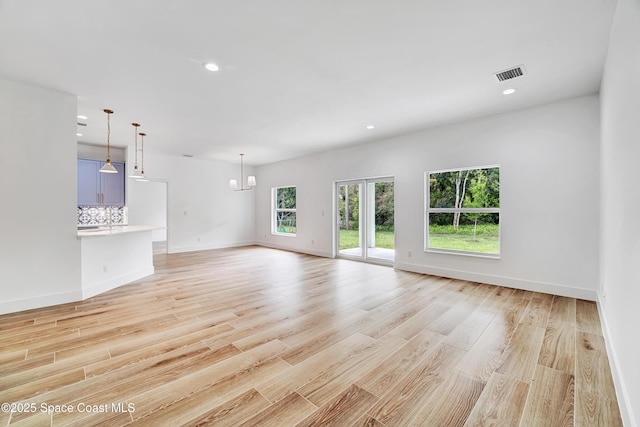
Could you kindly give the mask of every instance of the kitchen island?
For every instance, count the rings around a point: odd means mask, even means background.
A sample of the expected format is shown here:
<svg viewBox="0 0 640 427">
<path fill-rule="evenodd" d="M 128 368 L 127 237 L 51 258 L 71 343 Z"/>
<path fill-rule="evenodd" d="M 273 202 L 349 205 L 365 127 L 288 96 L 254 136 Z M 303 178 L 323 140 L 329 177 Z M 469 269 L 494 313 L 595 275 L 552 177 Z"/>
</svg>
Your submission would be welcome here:
<svg viewBox="0 0 640 427">
<path fill-rule="evenodd" d="M 152 240 L 152 231 L 164 228 L 157 226 L 134 225 L 128 226 L 119 225 L 89 228 L 79 228 L 77 233 L 81 246 L 81 279 L 82 299 L 88 298 L 150 275 L 154 274 Z"/>
</svg>

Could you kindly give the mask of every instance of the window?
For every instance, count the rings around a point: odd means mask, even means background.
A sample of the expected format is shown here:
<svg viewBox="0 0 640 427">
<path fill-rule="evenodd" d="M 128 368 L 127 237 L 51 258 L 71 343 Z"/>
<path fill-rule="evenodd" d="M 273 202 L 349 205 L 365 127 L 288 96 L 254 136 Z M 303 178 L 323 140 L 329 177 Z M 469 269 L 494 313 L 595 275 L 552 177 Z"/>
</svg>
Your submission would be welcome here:
<svg viewBox="0 0 640 427">
<path fill-rule="evenodd" d="M 296 218 L 296 186 L 291 186 L 289 187 L 280 187 L 272 189 L 272 202 L 273 210 L 272 233 L 274 234 L 287 235 L 295 235 L 297 231 Z"/>
<path fill-rule="evenodd" d="M 426 202 L 425 239 L 425 250 L 432 251 L 468 254 L 496 257 L 500 256 L 500 179 L 499 166 L 487 166 L 475 168 L 457 169 L 429 172 L 425 173 L 425 198 Z"/>
</svg>

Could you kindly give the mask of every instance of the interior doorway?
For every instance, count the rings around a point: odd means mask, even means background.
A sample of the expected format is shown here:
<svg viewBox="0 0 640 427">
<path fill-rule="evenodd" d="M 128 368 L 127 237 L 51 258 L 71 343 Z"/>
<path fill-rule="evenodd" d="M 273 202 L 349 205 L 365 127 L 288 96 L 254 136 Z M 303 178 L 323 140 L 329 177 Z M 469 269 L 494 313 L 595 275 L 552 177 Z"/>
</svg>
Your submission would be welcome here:
<svg viewBox="0 0 640 427">
<path fill-rule="evenodd" d="M 394 202 L 394 182 L 392 177 L 338 181 L 335 188 L 336 196 L 336 254 L 341 257 L 392 265 L 395 259 Z"/>
</svg>

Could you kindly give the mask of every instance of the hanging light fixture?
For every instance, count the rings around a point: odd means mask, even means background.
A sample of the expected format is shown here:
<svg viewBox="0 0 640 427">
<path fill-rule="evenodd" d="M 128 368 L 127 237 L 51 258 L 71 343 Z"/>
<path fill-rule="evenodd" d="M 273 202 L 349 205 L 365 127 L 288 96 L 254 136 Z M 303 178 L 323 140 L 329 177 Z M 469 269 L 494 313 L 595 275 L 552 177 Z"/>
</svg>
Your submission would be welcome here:
<svg viewBox="0 0 640 427">
<path fill-rule="evenodd" d="M 137 178 L 138 181 L 149 181 L 145 178 L 144 171 L 144 138 L 146 135 L 146 133 L 142 133 L 142 132 L 138 134 L 141 136 L 141 170 L 140 174 Z"/>
<path fill-rule="evenodd" d="M 111 164 L 110 153 L 110 116 L 114 111 L 107 109 L 102 110 L 107 114 L 107 156 L 105 164 L 100 168 L 99 172 L 104 173 L 118 173 L 115 167 Z"/>
<path fill-rule="evenodd" d="M 134 147 L 135 153 L 135 162 L 133 172 L 128 178 L 132 178 L 136 179 L 141 178 L 140 172 L 138 166 L 138 145 L 137 141 L 138 133 L 138 129 L 141 125 L 137 123 L 131 123 L 134 128 L 134 137 L 135 143 Z"/>
<path fill-rule="evenodd" d="M 244 154 L 240 153 L 241 165 L 241 178 L 240 183 L 242 187 L 238 188 L 238 184 L 236 179 L 230 179 L 229 184 L 230 189 L 236 191 L 244 191 L 253 189 L 256 185 L 256 181 L 255 176 L 247 176 L 247 188 L 244 188 L 244 171 L 243 160 Z"/>
</svg>

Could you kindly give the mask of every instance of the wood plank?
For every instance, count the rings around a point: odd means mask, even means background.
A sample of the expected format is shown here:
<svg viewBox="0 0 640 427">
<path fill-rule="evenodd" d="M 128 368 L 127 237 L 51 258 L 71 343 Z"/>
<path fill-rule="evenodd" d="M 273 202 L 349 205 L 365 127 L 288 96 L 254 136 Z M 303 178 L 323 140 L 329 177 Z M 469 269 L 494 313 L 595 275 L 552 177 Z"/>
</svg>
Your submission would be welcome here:
<svg viewBox="0 0 640 427">
<path fill-rule="evenodd" d="M 576 322 L 578 331 L 596 335 L 602 335 L 602 330 L 598 311 L 595 302 L 582 300 L 576 300 Z"/>
<path fill-rule="evenodd" d="M 576 389 L 575 416 L 575 426 L 623 427 L 623 423 L 621 418 L 619 409 L 616 401 L 582 390 Z"/>
<path fill-rule="evenodd" d="M 197 391 L 207 388 L 214 393 L 215 399 L 210 400 L 211 405 L 218 405 L 247 389 L 252 382 L 263 382 L 286 370 L 290 366 L 275 356 L 285 347 L 281 342 L 273 341 L 222 361 L 202 368 L 197 371 L 181 377 L 129 398 L 129 400 L 136 403 L 136 411 L 133 415 L 137 419 L 164 408 Z"/>
<path fill-rule="evenodd" d="M 613 399 L 616 395 L 610 367 L 606 353 L 606 349 L 604 338 L 599 335 L 590 334 L 583 332 L 578 332 L 576 346 L 576 385 L 579 389 Z"/>
<path fill-rule="evenodd" d="M 426 426 L 426 425 L 443 426 L 460 426 L 464 424 L 478 400 L 485 386 L 484 382 L 466 374 L 458 371 L 452 371 L 446 375 L 444 382 L 427 398 L 421 411 L 416 414 L 407 425 Z"/>
<path fill-rule="evenodd" d="M 517 426 L 520 421 L 527 397 L 529 389 L 529 385 L 525 383 L 498 373 L 494 373 L 489 380 L 472 411 L 464 424 L 466 427 L 509 426 Z"/>
<path fill-rule="evenodd" d="M 286 396 L 282 399 L 276 402 L 266 409 L 254 415 L 238 426 L 240 427 L 261 426 L 290 426 L 295 425 L 303 419 L 309 414 L 315 411 L 318 408 L 312 404 L 295 392 Z"/>
<path fill-rule="evenodd" d="M 502 357 L 503 361 L 496 371 L 527 383 L 531 382 L 536 368 L 537 362 L 544 337 L 545 329 L 538 327 L 524 324 L 520 324 L 506 348 Z"/>
<path fill-rule="evenodd" d="M 520 426 L 574 426 L 574 376 L 569 374 L 539 365 L 536 370 L 534 380 L 530 386 L 530 395 L 526 403 Z"/>
<path fill-rule="evenodd" d="M 353 385 L 338 396 L 325 404 L 312 414 L 296 425 L 299 427 L 308 426 L 331 425 L 349 425 L 357 421 L 378 399 L 378 398 L 355 385 Z"/>
<path fill-rule="evenodd" d="M 446 372 L 450 372 L 464 352 L 458 348 L 445 344 L 440 344 L 434 351 L 430 353 L 395 386 L 390 388 L 373 408 L 367 413 L 384 424 L 399 425 L 407 425 L 422 410 L 425 403 L 445 379 Z"/>
<path fill-rule="evenodd" d="M 546 327 L 553 300 L 552 296 L 543 297 L 533 296 L 522 318 L 521 322 L 526 324 L 543 328 Z"/>
<path fill-rule="evenodd" d="M 419 334 L 429 325 L 433 323 L 452 307 L 438 303 L 432 303 L 427 306 L 389 332 L 389 334 L 408 340 Z"/>
<path fill-rule="evenodd" d="M 252 388 L 218 405 L 212 405 L 212 402 L 218 401 L 218 388 L 213 387 L 200 390 L 164 408 L 160 411 L 153 412 L 147 416 L 136 420 L 135 424 L 143 426 L 175 425 L 221 425 L 234 426 L 239 424 L 257 411 L 261 411 L 272 404 Z"/>
<path fill-rule="evenodd" d="M 379 397 L 391 388 L 395 386 L 431 352 L 435 350 L 445 337 L 428 330 L 424 330 L 415 336 L 408 342 L 402 346 L 385 360 L 360 378 L 356 383 L 360 387 Z"/>
<path fill-rule="evenodd" d="M 258 385 L 256 389 L 272 402 L 279 400 L 297 389 L 302 385 L 322 375 L 326 372 L 352 358 L 362 354 L 376 345 L 376 340 L 362 334 L 357 333 L 331 346 L 314 356 L 309 358 L 302 362 L 285 370 L 281 375 L 271 379 L 267 382 Z"/>
<path fill-rule="evenodd" d="M 456 368 L 461 371 L 473 376 L 487 382 L 503 361 L 502 355 L 510 340 L 510 330 L 508 326 L 500 322 L 492 321 L 483 332 L 478 339 L 466 353 Z"/>
<path fill-rule="evenodd" d="M 538 361 L 538 364 L 571 374 L 575 374 L 575 351 L 576 345 L 575 328 L 575 324 L 558 321 L 550 322 L 546 329 L 544 338 Z"/>
<path fill-rule="evenodd" d="M 468 350 L 472 346 L 492 320 L 495 314 L 487 310 L 478 307 L 460 324 L 451 332 L 445 342 L 460 348 L 464 350 Z"/>
<path fill-rule="evenodd" d="M 576 300 L 573 298 L 559 296 L 555 296 L 553 302 L 549 317 L 549 322 L 552 324 L 559 322 L 571 323 L 571 324 L 575 325 L 576 321 Z"/>
<path fill-rule="evenodd" d="M 318 376 L 301 387 L 296 391 L 316 406 L 323 406 L 332 398 L 371 371 L 385 360 L 399 347 L 400 347 L 406 342 L 399 337 L 389 336 L 378 341 L 374 346 L 351 358 L 324 371 Z"/>
</svg>

